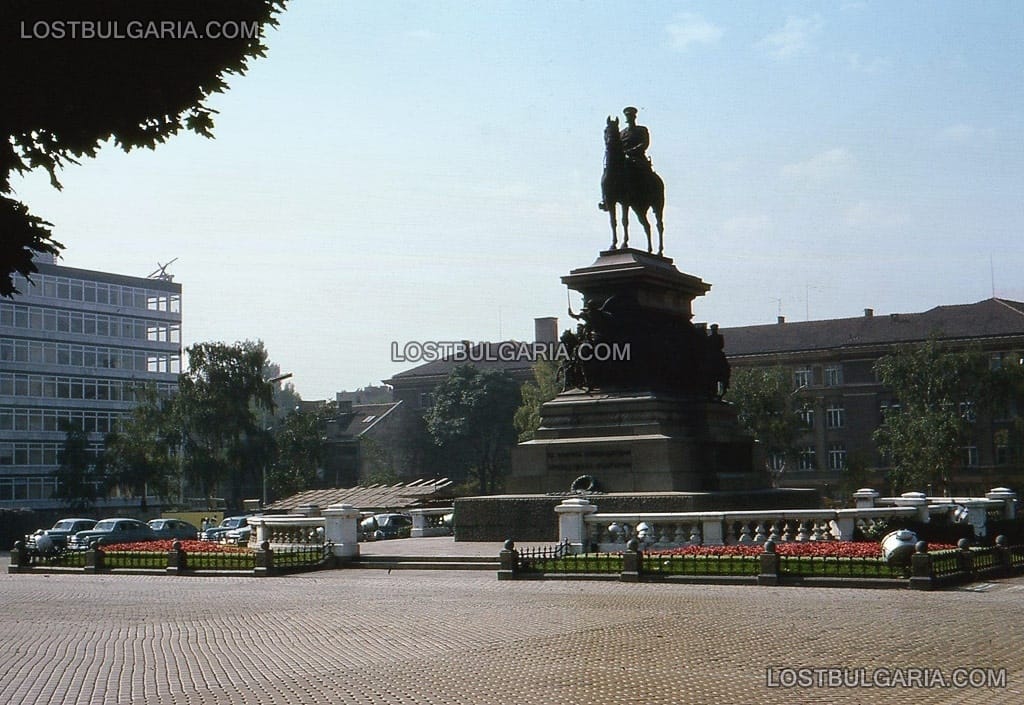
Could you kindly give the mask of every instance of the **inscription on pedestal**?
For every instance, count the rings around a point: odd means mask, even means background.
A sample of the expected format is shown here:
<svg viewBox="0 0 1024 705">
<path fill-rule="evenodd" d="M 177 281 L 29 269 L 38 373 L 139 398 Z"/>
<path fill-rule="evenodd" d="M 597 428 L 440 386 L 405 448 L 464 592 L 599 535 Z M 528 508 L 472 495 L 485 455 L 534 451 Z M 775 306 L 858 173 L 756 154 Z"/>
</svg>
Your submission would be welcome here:
<svg viewBox="0 0 1024 705">
<path fill-rule="evenodd" d="M 624 471 L 631 472 L 633 468 L 632 450 L 628 448 L 620 449 L 600 449 L 558 450 L 550 448 L 547 451 L 547 468 L 549 472 L 561 472 L 577 475 L 596 475 L 602 471 Z"/>
</svg>

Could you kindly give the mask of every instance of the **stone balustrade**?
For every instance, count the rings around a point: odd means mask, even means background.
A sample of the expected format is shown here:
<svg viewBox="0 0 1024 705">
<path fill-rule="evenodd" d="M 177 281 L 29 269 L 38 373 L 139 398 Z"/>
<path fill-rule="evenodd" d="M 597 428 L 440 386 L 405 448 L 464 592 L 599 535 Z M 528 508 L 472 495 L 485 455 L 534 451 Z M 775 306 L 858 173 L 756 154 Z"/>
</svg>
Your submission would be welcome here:
<svg viewBox="0 0 1024 705">
<path fill-rule="evenodd" d="M 249 543 L 252 548 L 259 548 L 265 541 L 272 550 L 293 549 L 328 543 L 332 545 L 335 557 L 350 558 L 358 556 L 358 526 L 360 515 L 358 509 L 348 504 L 335 504 L 322 511 L 322 516 L 264 515 L 251 517 L 247 520 L 253 529 Z"/>
<path fill-rule="evenodd" d="M 879 523 L 904 518 L 928 523 L 933 515 L 947 515 L 972 525 L 977 536 L 985 536 L 988 516 L 1013 519 L 1016 515 L 1016 493 L 1004 488 L 996 488 L 981 498 L 931 498 L 921 493 L 906 493 L 896 498 L 883 498 L 873 490 L 863 489 L 854 494 L 855 507 L 846 509 L 767 510 L 713 512 L 645 513 L 598 513 L 598 507 L 583 498 L 567 499 L 555 508 L 559 522 L 559 543 L 570 545 L 573 551 L 621 551 L 630 539 L 636 538 L 645 549 L 701 545 L 763 544 L 767 541 L 851 541 L 856 531 L 869 532 Z"/>
<path fill-rule="evenodd" d="M 412 509 L 408 511 L 413 521 L 411 532 L 411 537 L 428 537 L 450 535 L 451 527 L 444 519 L 453 513 L 454 507 L 442 507 L 440 508 L 430 508 Z"/>
</svg>

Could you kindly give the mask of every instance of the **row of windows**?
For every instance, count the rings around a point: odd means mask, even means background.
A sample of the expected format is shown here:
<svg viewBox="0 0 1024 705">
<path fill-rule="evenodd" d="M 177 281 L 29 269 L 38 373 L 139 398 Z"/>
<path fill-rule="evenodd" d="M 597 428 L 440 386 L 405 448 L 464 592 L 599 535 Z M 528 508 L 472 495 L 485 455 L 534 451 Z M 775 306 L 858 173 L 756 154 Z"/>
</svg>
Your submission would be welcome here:
<svg viewBox="0 0 1024 705">
<path fill-rule="evenodd" d="M 50 499 L 57 491 L 57 479 L 50 476 L 35 476 L 33 477 L 0 477 L 0 502 L 6 501 L 29 500 L 41 500 Z"/>
<path fill-rule="evenodd" d="M 830 429 L 836 429 L 845 427 L 845 408 L 841 405 L 833 404 L 826 408 L 825 413 L 826 427 Z M 805 429 L 813 429 L 815 421 L 815 412 L 812 407 L 806 406 L 795 411 Z"/>
<path fill-rule="evenodd" d="M 110 305 L 155 311 L 180 312 L 180 294 L 108 283 L 91 281 L 52 275 L 40 275 L 32 278 L 36 286 L 23 281 L 17 283 L 17 288 L 24 292 L 52 298 Z"/>
<path fill-rule="evenodd" d="M 63 460 L 63 443 L 55 442 L 0 442 L 0 466 L 47 466 L 52 467 L 59 466 Z M 86 450 L 91 462 L 97 462 L 103 450 L 103 443 L 90 443 Z"/>
<path fill-rule="evenodd" d="M 827 454 L 827 464 L 829 470 L 837 471 L 845 469 L 847 460 L 847 452 L 844 443 L 838 442 L 830 444 Z M 814 446 L 805 446 L 798 451 L 798 468 L 801 470 L 814 470 L 818 467 L 816 450 Z"/>
<path fill-rule="evenodd" d="M 48 341 L 13 339 L 0 339 L 0 360 L 24 363 L 41 364 L 96 368 L 110 368 L 180 374 L 180 355 L 171 353 L 155 353 L 131 349 L 71 344 Z"/>
<path fill-rule="evenodd" d="M 843 385 L 843 377 L 841 365 L 826 366 L 824 370 L 823 381 L 825 387 L 837 387 Z M 794 371 L 794 389 L 798 390 L 814 386 L 814 380 L 813 371 L 809 368 L 802 368 Z"/>
<path fill-rule="evenodd" d="M 0 373 L 0 396 L 14 396 L 56 399 L 81 399 L 111 401 L 134 401 L 134 390 L 139 386 L 139 382 L 132 380 L 122 380 L 13 373 Z M 170 393 L 176 389 L 176 385 L 162 382 L 155 385 L 159 393 Z"/>
<path fill-rule="evenodd" d="M 0 407 L 0 431 L 63 431 L 65 422 L 88 433 L 110 433 L 118 430 L 120 421 L 128 415 L 124 412 L 83 410 L 75 409 L 53 409 Z"/>
<path fill-rule="evenodd" d="M 1 303 L 0 308 L 0 325 L 33 330 L 152 341 L 157 342 L 180 342 L 180 324 L 81 311 L 73 311 L 18 304 Z"/>
</svg>

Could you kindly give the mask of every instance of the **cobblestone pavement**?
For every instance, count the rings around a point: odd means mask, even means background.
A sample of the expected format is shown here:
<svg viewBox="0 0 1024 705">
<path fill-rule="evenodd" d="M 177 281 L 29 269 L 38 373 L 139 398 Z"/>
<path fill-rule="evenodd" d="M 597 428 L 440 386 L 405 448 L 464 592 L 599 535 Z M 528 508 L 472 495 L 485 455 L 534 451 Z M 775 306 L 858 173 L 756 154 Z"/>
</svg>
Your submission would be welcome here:
<svg viewBox="0 0 1024 705">
<path fill-rule="evenodd" d="M 950 592 L 562 582 L 500 582 L 489 572 L 341 570 L 273 579 L 158 576 L 8 575 L 2 558 L 0 572 L 0 703 L 35 704 L 245 705 L 259 703 L 571 704 L 802 703 L 1024 703 L 1024 629 L 1020 617 L 1024 578 Z M 952 680 L 956 668 L 1006 669 L 1004 688 L 890 688 L 768 687 L 794 677 L 796 667 L 864 669 L 870 679 L 879 668 L 916 667 Z"/>
</svg>

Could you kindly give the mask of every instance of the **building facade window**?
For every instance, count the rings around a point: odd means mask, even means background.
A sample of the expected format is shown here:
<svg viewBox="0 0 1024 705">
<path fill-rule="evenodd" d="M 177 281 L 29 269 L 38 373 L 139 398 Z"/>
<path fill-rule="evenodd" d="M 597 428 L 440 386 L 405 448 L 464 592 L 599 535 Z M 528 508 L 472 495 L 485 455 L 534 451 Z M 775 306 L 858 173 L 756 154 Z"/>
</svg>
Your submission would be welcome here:
<svg viewBox="0 0 1024 705">
<path fill-rule="evenodd" d="M 842 405 L 832 404 L 826 410 L 826 422 L 827 428 L 834 429 L 843 428 L 845 424 L 845 410 Z"/>
<path fill-rule="evenodd" d="M 806 446 L 800 449 L 798 460 L 798 466 L 800 470 L 814 470 L 817 468 L 816 457 L 816 452 L 814 446 Z"/>
<path fill-rule="evenodd" d="M 979 459 L 979 455 L 977 446 L 967 446 L 963 448 L 963 457 L 964 467 L 971 468 L 977 468 L 980 464 Z"/>
<path fill-rule="evenodd" d="M 834 365 L 830 366 L 826 366 L 824 370 L 824 382 L 825 386 L 834 387 L 841 386 L 843 383 L 842 367 L 839 365 Z"/>
<path fill-rule="evenodd" d="M 828 458 L 829 469 L 834 471 L 843 470 L 846 466 L 846 449 L 844 443 L 833 443 L 829 445 Z"/>
<path fill-rule="evenodd" d="M 812 371 L 808 368 L 801 369 L 794 370 L 794 389 L 798 390 L 804 388 L 811 386 L 812 380 Z"/>
<path fill-rule="evenodd" d="M 805 406 L 797 411 L 797 415 L 801 423 L 805 429 L 813 429 L 814 425 L 815 413 L 813 407 Z"/>
</svg>

